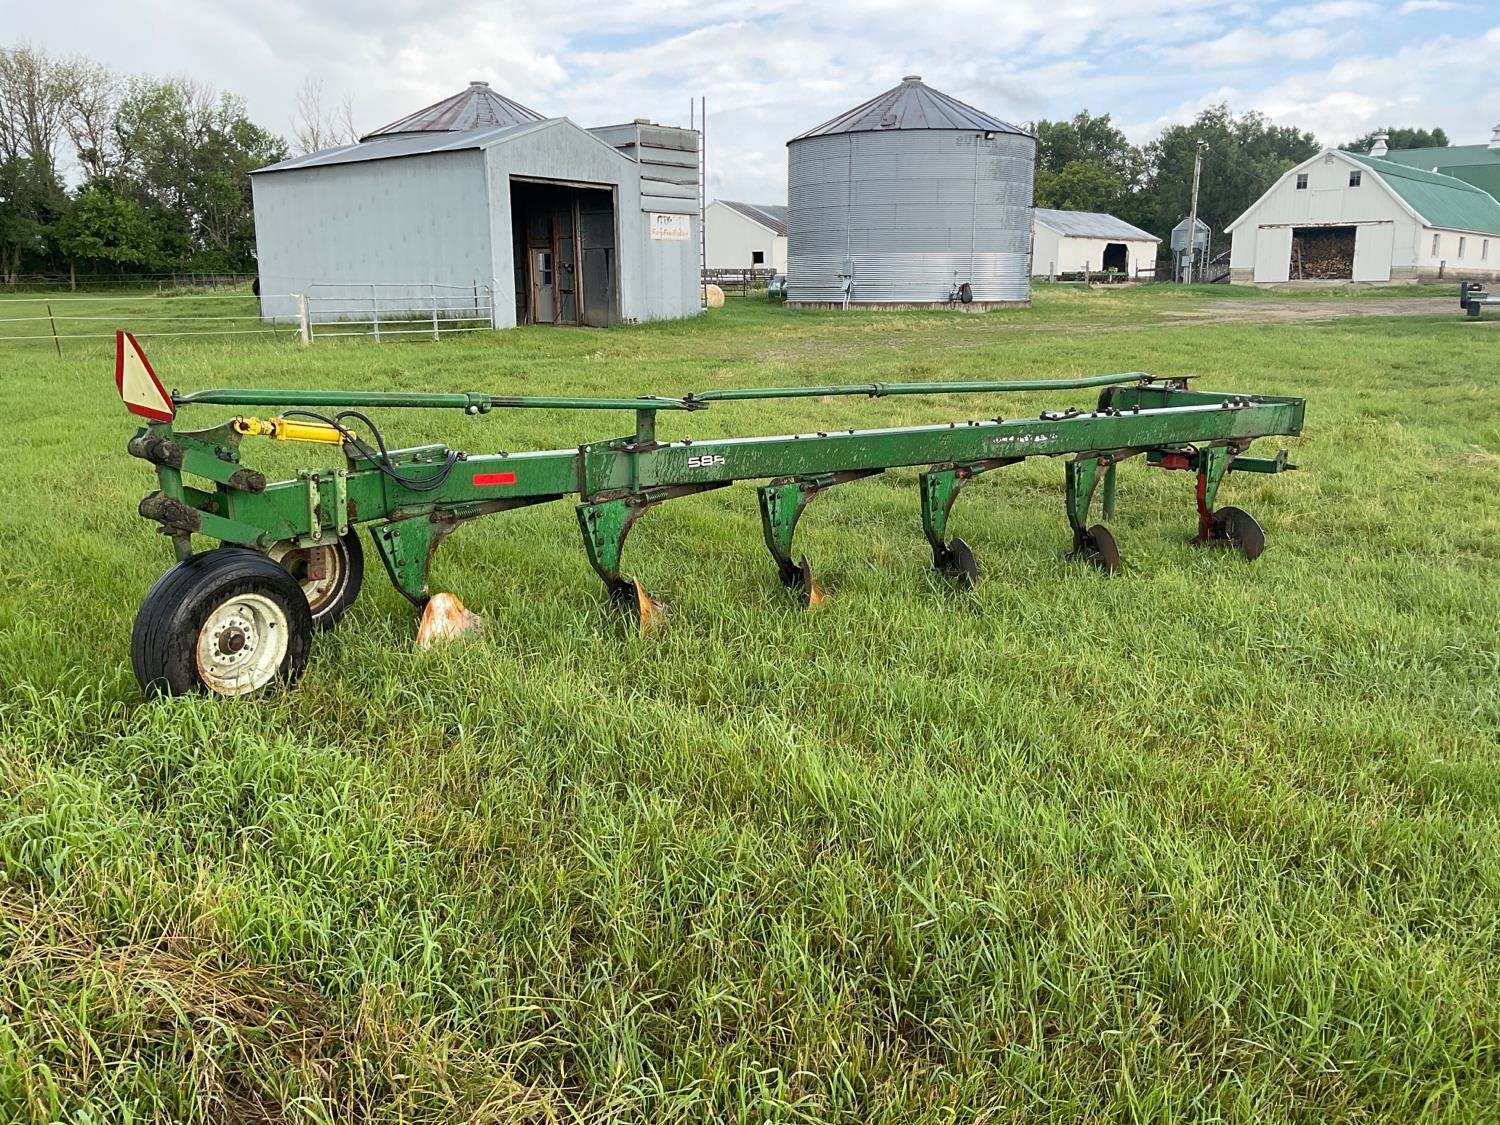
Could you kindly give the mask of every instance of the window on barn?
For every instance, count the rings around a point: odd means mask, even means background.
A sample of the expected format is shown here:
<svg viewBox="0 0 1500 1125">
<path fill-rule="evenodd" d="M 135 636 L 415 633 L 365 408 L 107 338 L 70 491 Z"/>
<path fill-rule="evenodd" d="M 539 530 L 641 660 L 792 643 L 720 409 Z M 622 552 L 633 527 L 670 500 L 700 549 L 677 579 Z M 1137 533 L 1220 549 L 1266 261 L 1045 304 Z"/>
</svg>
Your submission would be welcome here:
<svg viewBox="0 0 1500 1125">
<path fill-rule="evenodd" d="M 1435 258 L 1440 254 L 1440 234 L 1434 233 L 1432 241 L 1432 245 L 1431 256 Z"/>
<path fill-rule="evenodd" d="M 1361 185 L 1362 175 L 1361 171 L 1356 170 L 1349 173 L 1349 187 L 1357 187 Z"/>
<path fill-rule="evenodd" d="M 1296 178 L 1296 190 L 1305 190 L 1308 186 L 1308 173 L 1299 173 Z"/>
<path fill-rule="evenodd" d="M 764 264 L 765 256 L 764 251 L 752 251 L 752 265 L 760 265 Z"/>
<path fill-rule="evenodd" d="M 1458 244 L 1457 258 L 1461 259 L 1464 257 L 1466 245 L 1466 237 L 1460 236 Z"/>
</svg>

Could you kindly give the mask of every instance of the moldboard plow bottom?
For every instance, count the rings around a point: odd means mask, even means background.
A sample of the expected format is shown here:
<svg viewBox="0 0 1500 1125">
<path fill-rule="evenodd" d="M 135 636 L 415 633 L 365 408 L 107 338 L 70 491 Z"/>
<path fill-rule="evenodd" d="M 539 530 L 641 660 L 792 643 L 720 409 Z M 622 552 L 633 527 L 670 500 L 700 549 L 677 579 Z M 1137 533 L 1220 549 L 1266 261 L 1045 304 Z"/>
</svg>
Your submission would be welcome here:
<svg viewBox="0 0 1500 1125">
<path fill-rule="evenodd" d="M 828 489 L 899 467 L 919 467 L 920 519 L 936 569 L 963 587 L 978 581 L 979 568 L 969 544 L 947 533 L 957 495 L 975 477 L 1037 456 L 1066 457 L 1064 498 L 1074 554 L 1112 572 L 1120 566 L 1119 549 L 1105 523 L 1089 523 L 1097 491 L 1104 522 L 1113 518 L 1117 467 L 1137 456 L 1153 467 L 1196 474 L 1197 542 L 1259 556 L 1266 542 L 1257 521 L 1239 508 L 1215 506 L 1220 485 L 1228 472 L 1277 473 L 1291 468 L 1284 449 L 1271 459 L 1244 455 L 1255 438 L 1301 433 L 1304 405 L 1299 398 L 1194 391 L 1186 378 L 1159 379 L 1139 372 L 1064 380 L 901 383 L 718 390 L 669 398 L 525 397 L 464 393 L 247 390 L 165 391 L 135 340 L 122 332 L 117 341 L 116 383 L 127 408 L 147 421 L 128 442 L 129 453 L 154 465 L 159 486 L 141 502 L 140 513 L 173 541 L 178 561 L 148 592 L 135 621 L 131 654 L 135 672 L 147 693 L 252 695 L 295 680 L 306 663 L 314 633 L 332 628 L 357 597 L 365 566 L 358 526 L 364 525 L 392 583 L 424 613 L 418 639 L 424 644 L 468 630 L 479 621 L 451 594 L 431 594 L 427 578 L 437 546 L 464 521 L 573 496 L 586 555 L 615 605 L 648 630 L 665 611 L 635 578 L 622 575 L 622 551 L 632 525 L 655 506 L 743 480 L 757 480 L 764 538 L 782 584 L 807 607 L 825 597 L 807 557 L 793 550 L 796 525 L 807 505 Z M 979 394 L 1091 389 L 1101 392 L 1094 409 L 893 428 L 664 442 L 655 437 L 658 412 L 708 410 L 715 402 L 814 397 Z M 631 412 L 633 433 L 568 449 L 478 455 L 433 445 L 391 450 L 364 410 L 384 407 L 449 409 L 475 416 L 522 408 Z M 337 446 L 342 465 L 301 470 L 292 478 L 274 482 L 241 461 L 245 438 Z M 178 428 L 180 410 L 202 406 L 280 409 L 271 417 L 238 415 L 203 430 Z M 194 553 L 194 535 L 217 541 L 217 548 Z"/>
</svg>

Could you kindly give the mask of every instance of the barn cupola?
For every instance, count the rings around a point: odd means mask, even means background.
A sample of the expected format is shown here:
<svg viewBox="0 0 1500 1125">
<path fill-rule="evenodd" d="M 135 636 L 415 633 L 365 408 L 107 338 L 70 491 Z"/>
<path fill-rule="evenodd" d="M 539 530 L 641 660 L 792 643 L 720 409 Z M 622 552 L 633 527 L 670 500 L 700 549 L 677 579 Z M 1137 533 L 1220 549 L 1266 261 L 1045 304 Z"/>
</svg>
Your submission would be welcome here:
<svg viewBox="0 0 1500 1125">
<path fill-rule="evenodd" d="M 1492 131 L 1492 136 L 1487 147 L 1491 150 L 1500 150 L 1500 124 L 1497 124 Z"/>
<path fill-rule="evenodd" d="M 1372 146 L 1369 151 L 1369 156 L 1380 157 L 1384 157 L 1389 150 L 1388 145 L 1389 135 L 1385 133 L 1380 133 L 1375 135 Z"/>
<path fill-rule="evenodd" d="M 492 90 L 487 81 L 470 81 L 466 89 L 360 137 L 362 141 L 385 137 L 418 133 L 455 132 L 500 128 L 546 120 L 542 115 Z"/>
</svg>

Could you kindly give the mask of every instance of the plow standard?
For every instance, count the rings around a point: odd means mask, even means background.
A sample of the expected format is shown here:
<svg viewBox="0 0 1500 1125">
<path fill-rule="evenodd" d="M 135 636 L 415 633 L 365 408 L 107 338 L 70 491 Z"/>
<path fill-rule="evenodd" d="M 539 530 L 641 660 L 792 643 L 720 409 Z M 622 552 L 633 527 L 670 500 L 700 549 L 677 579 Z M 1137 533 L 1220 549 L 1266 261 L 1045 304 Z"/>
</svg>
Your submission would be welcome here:
<svg viewBox="0 0 1500 1125">
<path fill-rule="evenodd" d="M 937 569 L 963 586 L 977 582 L 978 567 L 969 545 L 946 530 L 956 497 L 974 477 L 1036 456 L 1065 457 L 1065 505 L 1074 554 L 1113 572 L 1121 560 L 1111 531 L 1089 518 L 1098 491 L 1105 521 L 1113 517 L 1117 466 L 1139 455 L 1151 466 L 1196 474 L 1197 543 L 1234 548 L 1253 560 L 1265 547 L 1262 530 L 1248 512 L 1215 504 L 1227 472 L 1277 473 L 1291 468 L 1284 449 L 1271 459 L 1244 455 L 1255 438 L 1301 433 L 1304 403 L 1296 398 L 1196 391 L 1185 378 L 1160 379 L 1138 372 L 1065 380 L 935 382 L 713 390 L 671 398 L 572 398 L 456 393 L 221 389 L 167 394 L 132 337 L 118 339 L 117 384 L 129 410 L 147 419 L 127 449 L 155 467 L 159 487 L 141 502 L 140 513 L 173 541 L 178 561 L 148 592 L 135 621 L 131 651 L 135 673 L 147 693 L 249 695 L 295 679 L 306 663 L 313 633 L 332 627 L 358 596 L 364 567 L 357 527 L 364 524 L 394 586 L 423 611 L 419 643 L 459 631 L 476 620 L 451 594 L 431 595 L 427 578 L 435 550 L 458 525 L 478 517 L 574 496 L 584 549 L 613 601 L 647 630 L 663 611 L 635 578 L 622 575 L 622 552 L 630 529 L 651 507 L 744 480 L 767 480 L 758 490 L 764 538 L 782 584 L 808 607 L 824 598 L 807 559 L 793 550 L 795 528 L 807 505 L 827 489 L 898 467 L 919 467 L 920 518 Z M 658 441 L 657 414 L 706 410 L 715 402 L 811 397 L 979 394 L 1100 389 L 1094 408 L 906 427 L 703 440 Z M 455 409 L 471 416 L 523 409 L 605 410 L 633 414 L 634 432 L 568 449 L 475 455 L 435 445 L 389 450 L 365 408 Z M 337 446 L 342 466 L 302 470 L 293 478 L 274 482 L 241 462 L 246 437 Z M 177 429 L 180 409 L 201 406 L 281 409 L 271 418 L 240 415 L 201 430 Z M 194 553 L 193 535 L 219 541 L 219 548 Z"/>
</svg>

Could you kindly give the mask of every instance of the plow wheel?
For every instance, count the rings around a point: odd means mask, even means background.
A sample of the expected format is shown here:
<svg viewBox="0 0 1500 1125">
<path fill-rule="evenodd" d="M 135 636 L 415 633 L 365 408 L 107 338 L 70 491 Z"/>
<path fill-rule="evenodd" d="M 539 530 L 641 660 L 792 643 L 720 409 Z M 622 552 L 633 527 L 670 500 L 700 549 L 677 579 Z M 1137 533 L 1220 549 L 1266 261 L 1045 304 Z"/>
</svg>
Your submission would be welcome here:
<svg viewBox="0 0 1500 1125">
<path fill-rule="evenodd" d="M 315 630 L 324 631 L 332 628 L 355 601 L 361 588 L 364 566 L 362 547 L 357 531 L 351 529 L 345 535 L 326 545 L 300 548 L 293 540 L 283 540 L 273 545 L 266 554 L 269 558 L 283 567 L 300 585 L 307 599 Z"/>
<path fill-rule="evenodd" d="M 1086 530 L 1075 534 L 1074 548 L 1069 557 L 1087 561 L 1096 565 L 1109 574 L 1115 573 L 1120 568 L 1120 554 L 1112 533 L 1103 525 L 1093 525 Z"/>
<path fill-rule="evenodd" d="M 1200 537 L 1197 542 L 1207 545 L 1238 549 L 1247 560 L 1253 561 L 1263 553 L 1265 546 L 1265 535 L 1259 523 L 1247 512 L 1236 507 L 1225 507 L 1213 511 L 1211 528 L 1207 537 Z"/>
<path fill-rule="evenodd" d="M 971 589 L 977 587 L 979 578 L 979 568 L 973 552 L 962 538 L 954 538 L 950 543 L 934 546 L 934 566 L 943 576 L 956 580 Z"/>
<path fill-rule="evenodd" d="M 305 667 L 314 630 L 308 603 L 299 583 L 282 566 L 255 550 L 230 547 L 206 551 L 174 566 L 151 587 L 135 619 L 132 637 L 132 662 L 139 684 L 149 695 L 180 695 L 203 691 L 228 697 L 254 696 L 294 681 Z"/>
</svg>

